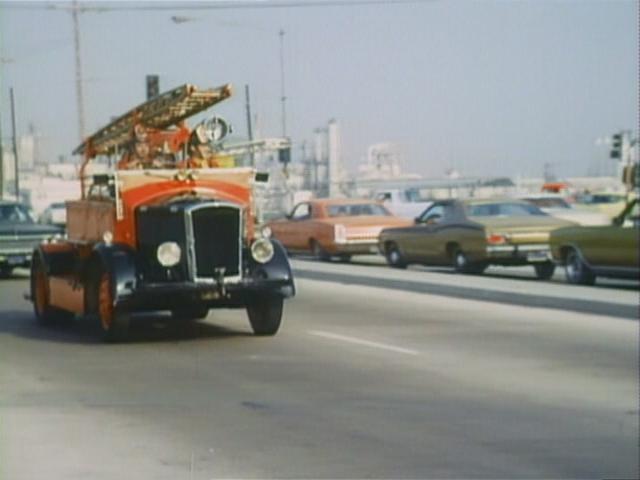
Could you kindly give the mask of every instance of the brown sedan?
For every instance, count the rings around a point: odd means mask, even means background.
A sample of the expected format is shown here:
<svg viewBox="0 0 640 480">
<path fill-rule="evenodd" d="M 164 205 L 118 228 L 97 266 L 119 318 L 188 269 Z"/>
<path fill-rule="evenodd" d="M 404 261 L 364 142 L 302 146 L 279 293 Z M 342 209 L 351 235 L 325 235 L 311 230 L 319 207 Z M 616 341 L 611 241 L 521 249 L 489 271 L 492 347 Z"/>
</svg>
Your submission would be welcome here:
<svg viewBox="0 0 640 480">
<path fill-rule="evenodd" d="M 345 261 L 349 260 L 352 254 L 378 253 L 378 237 L 383 228 L 407 226 L 413 224 L 412 220 L 395 216 L 380 203 L 364 199 L 322 199 L 298 203 L 286 218 L 268 223 L 275 239 L 279 240 L 290 252 L 311 252 L 317 259 L 328 260 L 334 255 Z"/>
</svg>

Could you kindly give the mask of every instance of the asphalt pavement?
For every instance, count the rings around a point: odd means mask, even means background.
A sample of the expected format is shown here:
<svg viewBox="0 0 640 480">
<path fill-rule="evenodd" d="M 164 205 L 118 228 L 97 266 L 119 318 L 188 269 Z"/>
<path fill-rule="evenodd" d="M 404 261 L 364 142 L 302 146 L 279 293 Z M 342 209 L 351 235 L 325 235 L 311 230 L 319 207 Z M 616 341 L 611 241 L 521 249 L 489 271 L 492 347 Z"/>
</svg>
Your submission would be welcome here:
<svg viewBox="0 0 640 480">
<path fill-rule="evenodd" d="M 445 270 L 396 271 L 358 258 L 355 264 L 320 263 L 296 259 L 298 297 L 286 303 L 283 329 L 273 338 L 253 337 L 244 311 L 216 311 L 192 328 L 180 328 L 161 315 L 144 316 L 133 325 L 128 344 L 101 344 L 96 326 L 80 321 L 49 328 L 36 325 L 29 303 L 22 298 L 28 283 L 26 275 L 0 281 L 0 478 L 8 480 L 148 478 L 159 479 L 261 478 L 638 478 L 638 321 L 630 313 L 638 298 L 637 284 L 621 282 L 589 287 L 566 286 L 560 277 L 549 283 L 528 279 L 525 271 L 491 271 L 483 277 L 453 275 Z M 610 311 L 589 312 L 584 302 L 609 305 Z M 460 289 L 488 291 L 487 297 L 465 297 Z M 517 295 L 539 299 L 522 302 Z"/>
</svg>

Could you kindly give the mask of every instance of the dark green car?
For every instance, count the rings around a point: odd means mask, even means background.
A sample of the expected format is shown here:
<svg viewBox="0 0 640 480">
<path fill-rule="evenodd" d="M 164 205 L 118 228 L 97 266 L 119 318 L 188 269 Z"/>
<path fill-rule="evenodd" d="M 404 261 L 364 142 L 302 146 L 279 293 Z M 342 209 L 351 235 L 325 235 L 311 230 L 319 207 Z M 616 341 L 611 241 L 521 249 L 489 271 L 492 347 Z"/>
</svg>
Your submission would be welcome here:
<svg viewBox="0 0 640 480">
<path fill-rule="evenodd" d="M 391 266 L 401 268 L 413 263 L 429 265 L 451 265 L 459 273 L 481 273 L 491 264 L 508 266 L 533 265 L 538 278 L 545 279 L 553 275 L 555 266 L 552 261 L 548 242 L 549 232 L 557 228 L 576 224 L 549 216 L 533 205 L 527 202 L 509 199 L 475 200 L 438 200 L 415 219 L 415 225 L 409 227 L 384 229 L 379 238 L 379 248 Z"/>
<path fill-rule="evenodd" d="M 610 226 L 591 226 L 562 228 L 552 232 L 550 242 L 554 260 L 565 267 L 567 281 L 576 284 L 590 285 L 594 284 L 597 276 L 638 279 L 640 275 L 639 258 L 638 254 L 640 229 L 640 216 L 638 198 L 629 203 L 619 216 L 615 217 Z"/>
</svg>

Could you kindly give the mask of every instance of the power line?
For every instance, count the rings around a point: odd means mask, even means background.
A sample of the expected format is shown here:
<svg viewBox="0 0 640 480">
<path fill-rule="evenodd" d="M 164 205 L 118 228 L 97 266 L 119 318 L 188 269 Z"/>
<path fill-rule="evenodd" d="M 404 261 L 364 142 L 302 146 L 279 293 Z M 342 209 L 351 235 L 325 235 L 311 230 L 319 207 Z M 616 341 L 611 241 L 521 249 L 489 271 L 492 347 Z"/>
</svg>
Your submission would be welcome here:
<svg viewBox="0 0 640 480">
<path fill-rule="evenodd" d="M 114 2 L 81 2 L 78 7 L 80 12 L 92 12 L 97 13 L 111 11 L 141 11 L 214 10 L 263 9 L 286 8 L 349 7 L 379 5 L 395 5 L 432 3 L 438 0 L 321 0 L 297 1 L 293 0 L 283 1 L 258 1 L 223 1 L 211 3 L 185 3 L 174 1 L 130 5 L 125 2 L 120 3 Z M 73 10 L 74 6 L 67 4 L 70 2 L 33 2 L 27 3 L 19 1 L 3 0 L 0 4 L 2 8 L 29 10 Z"/>
</svg>

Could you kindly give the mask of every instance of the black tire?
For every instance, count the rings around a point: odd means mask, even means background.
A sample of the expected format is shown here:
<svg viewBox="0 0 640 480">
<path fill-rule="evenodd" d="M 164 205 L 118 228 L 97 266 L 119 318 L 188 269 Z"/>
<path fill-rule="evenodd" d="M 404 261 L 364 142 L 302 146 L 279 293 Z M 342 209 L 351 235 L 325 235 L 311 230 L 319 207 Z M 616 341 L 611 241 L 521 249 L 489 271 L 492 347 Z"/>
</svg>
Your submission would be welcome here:
<svg viewBox="0 0 640 480">
<path fill-rule="evenodd" d="M 567 253 L 565 257 L 565 270 L 566 278 L 569 283 L 581 285 L 594 285 L 596 278 L 596 276 L 590 268 L 586 265 L 578 251 L 572 248 Z"/>
<path fill-rule="evenodd" d="M 172 318 L 177 320 L 186 321 L 195 321 L 199 320 L 204 319 L 208 316 L 209 311 L 209 307 L 202 307 L 195 306 L 191 307 L 178 309 L 172 311 Z"/>
<path fill-rule="evenodd" d="M 319 242 L 314 239 L 310 240 L 310 246 L 313 257 L 317 260 L 322 261 L 330 261 L 330 256 L 324 249 Z"/>
<path fill-rule="evenodd" d="M 283 308 L 283 298 L 278 296 L 262 296 L 255 298 L 252 304 L 247 305 L 247 312 L 251 326 L 255 335 L 260 336 L 271 336 L 276 334 L 280 327 L 282 318 Z"/>
<path fill-rule="evenodd" d="M 486 269 L 488 265 L 486 263 L 478 262 L 470 262 L 467 256 L 462 249 L 459 248 L 453 251 L 452 258 L 452 262 L 454 270 L 458 273 L 471 274 L 482 274 Z"/>
<path fill-rule="evenodd" d="M 389 265 L 394 268 L 405 269 L 407 268 L 407 263 L 398 246 L 394 242 L 387 245 L 385 252 L 385 257 Z"/>
<path fill-rule="evenodd" d="M 41 259 L 37 257 L 33 259 L 31 267 L 30 287 L 31 291 L 31 298 L 33 302 L 35 316 L 38 322 L 43 325 L 49 325 L 64 322 L 73 319 L 74 315 L 73 313 L 51 306 L 49 300 L 49 293 L 47 273 Z"/>
<path fill-rule="evenodd" d="M 1 266 L 0 267 L 0 277 L 1 279 L 5 279 L 11 277 L 13 271 L 13 267 L 7 265 L 3 265 Z"/>
<path fill-rule="evenodd" d="M 112 276 L 109 272 L 102 270 L 96 283 L 97 313 L 103 335 L 103 340 L 111 343 L 127 341 L 129 330 L 130 316 L 128 312 L 115 307 L 113 295 L 112 280 Z"/>
<path fill-rule="evenodd" d="M 546 280 L 550 279 L 553 275 L 555 271 L 555 265 L 551 262 L 543 262 L 545 263 L 534 264 L 535 273 L 537 278 L 541 280 Z"/>
</svg>

